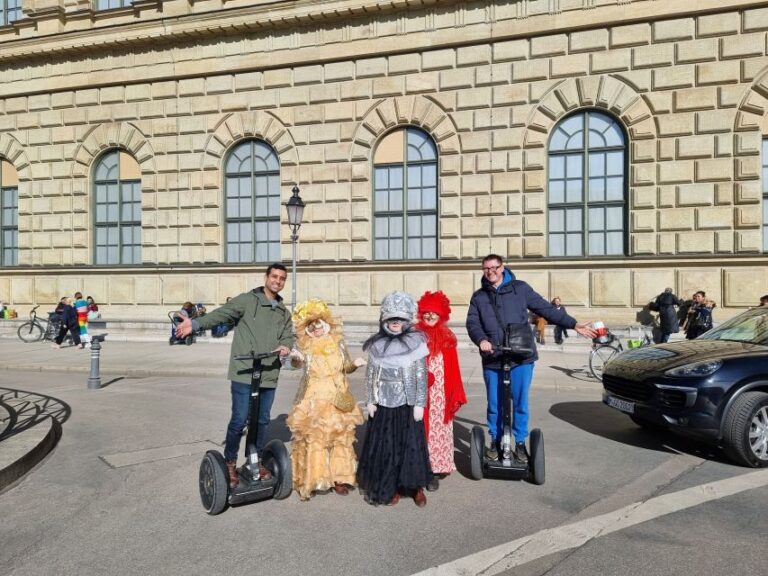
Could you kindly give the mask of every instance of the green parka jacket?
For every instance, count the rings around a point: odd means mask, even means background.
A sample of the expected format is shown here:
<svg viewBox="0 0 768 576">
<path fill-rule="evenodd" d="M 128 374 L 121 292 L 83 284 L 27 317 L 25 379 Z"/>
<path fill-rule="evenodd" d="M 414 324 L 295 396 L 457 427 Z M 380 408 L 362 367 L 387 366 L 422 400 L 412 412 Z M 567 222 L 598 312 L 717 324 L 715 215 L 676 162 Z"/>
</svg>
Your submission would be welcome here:
<svg viewBox="0 0 768 576">
<path fill-rule="evenodd" d="M 282 345 L 292 349 L 294 342 L 292 329 L 291 314 L 283 304 L 283 300 L 278 294 L 275 301 L 268 300 L 264 293 L 263 286 L 248 292 L 240 294 L 221 307 L 201 317 L 193 319 L 193 328 L 209 329 L 223 323 L 235 326 L 228 373 L 229 380 L 247 384 L 251 383 L 252 362 L 235 360 L 235 356 L 248 354 L 252 352 L 260 353 L 271 351 Z M 278 357 L 264 359 L 261 386 L 267 388 L 276 388 L 281 364 Z"/>
</svg>

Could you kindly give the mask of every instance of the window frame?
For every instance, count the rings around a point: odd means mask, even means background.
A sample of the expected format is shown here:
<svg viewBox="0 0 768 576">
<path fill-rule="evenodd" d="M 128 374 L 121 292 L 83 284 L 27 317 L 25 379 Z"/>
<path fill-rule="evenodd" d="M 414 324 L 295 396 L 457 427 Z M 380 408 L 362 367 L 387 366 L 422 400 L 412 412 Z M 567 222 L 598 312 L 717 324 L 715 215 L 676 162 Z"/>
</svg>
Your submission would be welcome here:
<svg viewBox="0 0 768 576">
<path fill-rule="evenodd" d="M 0 172 L 0 268 L 6 268 L 18 266 L 19 249 L 18 242 L 19 228 L 18 224 L 19 210 L 19 189 L 18 184 L 14 186 L 4 186 L 2 180 L 2 175 Z M 6 232 L 15 233 L 15 244 L 8 248 L 4 242 Z M 15 192 L 15 205 L 6 206 L 5 201 L 6 192 Z M 5 225 L 5 213 L 9 209 L 14 217 L 15 224 Z M 5 254 L 6 250 L 12 250 L 12 261 L 6 263 Z M 15 166 L 6 158 L 0 158 L 0 161 L 8 162 L 15 170 Z"/>
<path fill-rule="evenodd" d="M 0 0 L 0 13 L 2 14 L 0 17 L 0 26 L 9 26 L 25 17 L 22 8 L 22 0 L 18 0 L 18 6 L 14 7 L 13 12 L 19 16 L 11 20 L 9 18 L 9 13 L 8 4 L 9 0 Z"/>
<path fill-rule="evenodd" d="M 280 155 L 274 145 L 265 139 L 259 138 L 246 138 L 236 141 L 223 156 L 222 170 L 223 180 L 222 192 L 223 196 L 223 262 L 230 264 L 267 264 L 281 259 L 278 252 L 277 258 L 267 258 L 267 260 L 256 260 L 257 249 L 258 243 L 265 243 L 270 244 L 276 241 L 279 252 L 281 243 L 280 225 L 282 224 L 280 208 L 282 204 L 281 178 L 282 168 Z M 230 217 L 228 210 L 228 195 L 227 182 L 230 177 L 243 177 L 248 175 L 251 185 L 251 204 L 250 217 Z M 252 259 L 246 261 L 242 260 L 233 261 L 229 260 L 229 245 L 228 228 L 230 223 L 251 222 L 251 243 Z M 269 178 L 270 177 L 277 177 L 278 201 L 278 214 L 274 216 L 258 216 L 256 208 L 257 195 L 256 180 L 257 176 Z M 235 172 L 231 173 L 227 171 L 227 164 L 236 150 L 246 143 L 250 143 L 251 149 L 250 155 L 252 166 L 250 172 Z M 257 172 L 254 149 L 255 143 L 260 143 L 269 148 L 277 163 L 277 170 Z M 278 225 L 277 239 L 257 242 L 256 237 L 256 229 L 259 224 L 267 226 L 275 221 Z M 267 192 L 266 196 L 268 205 L 270 196 Z M 238 245 L 243 243 L 238 241 Z"/>
<path fill-rule="evenodd" d="M 629 134 L 619 118 L 603 108 L 589 107 L 579 109 L 565 115 L 556 122 L 547 139 L 546 150 L 546 234 L 547 258 L 570 260 L 589 259 L 623 259 L 631 256 L 630 227 L 630 200 L 629 169 L 630 143 Z M 589 156 L 591 149 L 589 145 L 589 125 L 587 120 L 589 113 L 597 113 L 607 117 L 618 127 L 623 139 L 624 145 L 599 148 L 593 150 L 606 153 L 623 151 L 622 174 L 623 201 L 589 201 Z M 622 207 L 622 254 L 589 255 L 589 208 Z M 582 155 L 582 173 L 581 177 L 582 187 L 582 200 L 578 203 L 564 202 L 552 205 L 550 192 L 551 168 L 551 156 L 564 156 L 578 154 Z M 570 208 L 578 208 L 582 210 L 580 231 L 582 235 L 581 255 L 551 255 L 550 240 L 551 236 L 550 223 L 550 212 L 552 208 L 566 210 Z M 583 127 L 584 141 L 581 149 L 551 151 L 551 143 L 558 127 L 569 119 L 582 114 L 585 118 Z M 604 235 L 612 230 L 602 229 Z M 564 250 L 567 254 L 567 238 Z M 608 177 L 607 173 L 602 177 Z M 568 234 L 566 228 L 564 234 Z"/>
<path fill-rule="evenodd" d="M 103 8 L 99 6 L 101 0 L 94 0 L 93 5 L 93 10 L 99 12 L 107 11 L 112 10 L 117 10 L 132 7 L 134 0 L 119 0 L 120 4 L 119 6 L 109 7 L 105 7 Z"/>
<path fill-rule="evenodd" d="M 377 262 L 427 262 L 440 260 L 440 220 L 439 216 L 440 200 L 440 152 L 437 142 L 432 135 L 421 127 L 408 124 L 397 126 L 380 136 L 374 149 L 371 159 L 372 174 L 371 183 L 371 215 L 372 247 L 371 260 Z M 435 208 L 431 210 L 420 209 L 412 211 L 408 209 L 408 167 L 413 166 L 424 166 L 435 165 Z M 402 167 L 402 210 L 398 212 L 389 210 L 381 211 L 376 211 L 376 168 Z M 435 252 L 434 257 L 427 257 L 413 258 L 408 255 L 408 215 L 421 217 L 434 215 L 435 221 Z M 387 217 L 402 216 L 402 236 L 403 258 L 376 258 L 376 240 L 392 240 L 392 236 L 377 238 L 376 217 Z M 379 146 L 387 137 L 398 131 L 403 131 L 403 163 L 375 163 L 375 157 Z M 408 161 L 408 130 L 418 131 L 431 141 L 435 151 L 435 156 L 433 160 Z M 432 237 L 422 235 L 417 237 L 421 239 Z"/>
<path fill-rule="evenodd" d="M 140 166 L 138 162 L 131 152 L 122 148 L 109 148 L 101 153 L 93 164 L 92 171 L 92 197 L 91 206 L 93 217 L 92 221 L 93 239 L 92 261 L 94 266 L 112 267 L 129 266 L 140 266 L 142 262 L 143 250 L 142 251 L 143 230 L 141 214 L 141 191 L 142 179 L 121 179 L 120 174 L 120 152 L 127 154 Z M 117 184 L 117 209 L 118 217 L 115 225 L 107 220 L 101 224 L 98 220 L 98 208 L 100 204 L 98 201 L 97 186 Z M 98 262 L 98 251 L 101 246 L 98 242 L 98 228 L 108 229 L 117 227 L 118 242 L 117 246 L 119 262 L 115 263 Z M 123 206 L 122 184 L 136 184 L 137 182 L 139 187 L 139 220 L 122 220 Z M 123 246 L 122 232 L 124 227 L 139 227 L 139 259 L 135 262 L 123 262 Z M 97 180 L 97 170 L 106 157 L 112 154 L 117 154 L 117 180 Z M 109 243 L 104 246 L 110 248 Z"/>
</svg>

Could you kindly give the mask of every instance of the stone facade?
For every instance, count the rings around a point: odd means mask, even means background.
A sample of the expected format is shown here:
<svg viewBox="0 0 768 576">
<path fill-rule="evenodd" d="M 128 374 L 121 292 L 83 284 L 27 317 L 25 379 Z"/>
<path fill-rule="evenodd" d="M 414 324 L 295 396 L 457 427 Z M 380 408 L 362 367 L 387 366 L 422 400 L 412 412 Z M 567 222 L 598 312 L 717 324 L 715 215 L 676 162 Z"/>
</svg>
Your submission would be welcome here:
<svg viewBox="0 0 768 576">
<path fill-rule="evenodd" d="M 128 8 L 94 13 L 86 0 L 27 0 L 22 7 L 27 17 L 0 30 L 0 59 L 6 67 L 0 90 L 0 155 L 15 165 L 19 182 L 19 266 L 0 268 L 0 297 L 22 312 L 31 303 L 50 304 L 77 289 L 94 296 L 112 316 L 155 316 L 188 300 L 215 304 L 260 282 L 263 265 L 225 264 L 223 222 L 223 162 L 229 149 L 245 138 L 260 138 L 278 152 L 283 202 L 297 182 L 308 208 L 300 231 L 298 297 L 322 296 L 347 318 L 371 318 L 382 295 L 391 290 L 443 289 L 457 306 L 458 319 L 479 281 L 479 258 L 492 251 L 507 257 L 512 268 L 546 297 L 558 296 L 580 316 L 632 323 L 639 308 L 668 285 L 684 296 L 702 288 L 722 305 L 721 319 L 755 303 L 768 289 L 762 234 L 761 140 L 768 132 L 768 10 L 761 1 L 701 0 L 691 5 L 647 0 L 337 1 L 139 0 Z M 627 133 L 627 256 L 615 258 L 552 259 L 547 257 L 547 141 L 555 125 L 572 111 L 602 109 L 619 121 Z M 377 142 L 394 127 L 416 125 L 433 137 L 439 153 L 439 260 L 426 262 L 377 262 L 372 259 L 372 157 Z M 135 157 L 142 171 L 142 266 L 94 267 L 92 166 L 102 151 L 123 148 Z M 282 225 L 282 260 L 291 260 L 290 230 Z"/>
</svg>

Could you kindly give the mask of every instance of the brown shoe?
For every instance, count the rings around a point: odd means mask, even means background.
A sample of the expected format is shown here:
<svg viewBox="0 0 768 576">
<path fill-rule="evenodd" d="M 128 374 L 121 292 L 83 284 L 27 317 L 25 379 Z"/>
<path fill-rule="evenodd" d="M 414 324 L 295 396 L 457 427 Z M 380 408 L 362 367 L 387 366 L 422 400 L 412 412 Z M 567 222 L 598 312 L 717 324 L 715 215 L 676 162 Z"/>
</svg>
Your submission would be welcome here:
<svg viewBox="0 0 768 576">
<path fill-rule="evenodd" d="M 423 488 L 418 488 L 415 493 L 413 497 L 414 501 L 417 506 L 421 508 L 426 506 L 427 500 L 426 496 L 424 492 Z"/>
<path fill-rule="evenodd" d="M 334 490 L 336 494 L 344 496 L 349 494 L 349 490 L 348 486 L 342 483 L 335 483 L 333 489 Z"/>
<path fill-rule="evenodd" d="M 396 492 L 390 501 L 387 505 L 388 506 L 393 506 L 397 504 L 399 502 L 400 498 L 400 493 Z"/>
<path fill-rule="evenodd" d="M 259 464 L 259 478 L 262 480 L 268 480 L 272 478 L 272 474 L 270 470 L 265 467 L 261 464 Z"/>
<path fill-rule="evenodd" d="M 239 482 L 239 476 L 237 468 L 237 460 L 231 460 L 226 462 L 229 480 L 229 484 L 230 488 L 234 488 L 238 486 Z"/>
</svg>

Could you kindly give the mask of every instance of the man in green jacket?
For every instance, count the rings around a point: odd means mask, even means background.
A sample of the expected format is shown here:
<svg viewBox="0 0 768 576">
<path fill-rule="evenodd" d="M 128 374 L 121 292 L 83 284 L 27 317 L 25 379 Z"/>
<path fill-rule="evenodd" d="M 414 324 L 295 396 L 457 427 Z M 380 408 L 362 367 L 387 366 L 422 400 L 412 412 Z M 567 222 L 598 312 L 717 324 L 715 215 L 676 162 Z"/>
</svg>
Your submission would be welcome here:
<svg viewBox="0 0 768 576">
<path fill-rule="evenodd" d="M 281 364 L 279 359 L 289 354 L 294 342 L 290 312 L 285 307 L 279 293 L 283 289 L 287 275 L 286 267 L 276 262 L 267 268 L 263 286 L 237 296 L 218 309 L 194 319 L 184 318 L 176 327 L 177 336 L 183 338 L 194 330 L 209 329 L 220 324 L 236 325 L 229 364 L 228 378 L 231 382 L 232 412 L 227 430 L 224 454 L 227 465 L 230 485 L 235 488 L 238 484 L 237 455 L 243 430 L 247 422 L 250 405 L 250 389 L 252 369 L 252 361 L 235 360 L 235 356 L 274 351 L 276 357 L 262 361 L 261 397 L 256 448 L 259 455 L 264 445 Z M 260 476 L 265 479 L 271 477 L 269 470 L 260 465 Z"/>
</svg>

